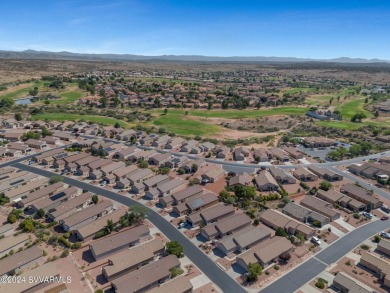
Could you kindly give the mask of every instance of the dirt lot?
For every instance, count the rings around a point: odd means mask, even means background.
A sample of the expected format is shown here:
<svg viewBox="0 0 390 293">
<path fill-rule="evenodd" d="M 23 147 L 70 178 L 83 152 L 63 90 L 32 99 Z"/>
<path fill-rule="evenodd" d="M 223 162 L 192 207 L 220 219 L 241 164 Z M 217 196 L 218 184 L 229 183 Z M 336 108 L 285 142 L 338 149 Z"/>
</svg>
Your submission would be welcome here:
<svg viewBox="0 0 390 293">
<path fill-rule="evenodd" d="M 322 231 L 317 231 L 317 237 L 318 237 L 322 240 L 328 244 L 330 244 L 332 243 L 338 239 L 338 236 L 333 233 L 328 231 L 329 230 L 324 230 Z"/>
<path fill-rule="evenodd" d="M 222 126 L 230 129 L 244 131 L 257 132 L 266 132 L 269 134 L 277 134 L 279 130 L 289 129 L 297 124 L 306 119 L 306 117 L 294 117 L 282 115 L 277 115 L 269 117 L 259 117 L 254 119 L 250 118 L 241 119 L 237 119 L 233 121 L 231 119 L 213 118 L 212 119 L 208 118 L 208 121 Z M 266 127 L 269 126 L 274 126 L 272 127 Z"/>
<path fill-rule="evenodd" d="M 370 220 L 366 218 L 365 217 L 360 215 L 360 217 L 361 218 L 357 219 L 352 214 L 350 215 L 345 215 L 344 218 L 345 222 L 346 222 L 351 225 L 355 227 L 358 227 L 363 225 L 369 222 Z"/>
</svg>

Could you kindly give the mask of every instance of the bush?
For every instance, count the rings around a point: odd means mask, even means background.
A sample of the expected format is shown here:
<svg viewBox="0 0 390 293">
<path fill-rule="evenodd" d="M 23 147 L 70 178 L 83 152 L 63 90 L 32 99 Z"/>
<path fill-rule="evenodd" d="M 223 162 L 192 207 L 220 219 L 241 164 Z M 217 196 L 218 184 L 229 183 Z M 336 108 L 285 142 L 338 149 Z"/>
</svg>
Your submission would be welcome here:
<svg viewBox="0 0 390 293">
<path fill-rule="evenodd" d="M 314 226 L 318 228 L 321 228 L 321 222 L 317 221 L 314 221 L 312 222 L 313 226 Z"/>
<path fill-rule="evenodd" d="M 7 221 L 11 224 L 15 223 L 17 220 L 17 216 L 13 214 L 9 214 L 7 218 Z"/>
<path fill-rule="evenodd" d="M 68 256 L 69 254 L 69 250 L 65 250 L 61 253 L 61 257 L 64 258 Z"/>
<path fill-rule="evenodd" d="M 309 190 L 310 188 L 306 183 L 302 182 L 300 182 L 300 186 L 306 190 Z"/>
<path fill-rule="evenodd" d="M 81 242 L 77 242 L 73 244 L 72 244 L 71 248 L 73 249 L 77 249 L 81 247 L 82 243 L 81 245 Z"/>
<path fill-rule="evenodd" d="M 59 238 L 58 236 L 58 241 L 62 243 L 62 244 L 68 248 L 71 248 L 72 246 L 72 244 L 66 239 L 62 236 L 60 236 Z"/>
<path fill-rule="evenodd" d="M 361 249 L 365 250 L 369 250 L 369 246 L 365 244 L 364 244 L 360 246 L 361 248 Z"/>
<path fill-rule="evenodd" d="M 354 213 L 353 216 L 355 219 L 359 219 L 360 217 L 359 213 Z"/>
<path fill-rule="evenodd" d="M 269 275 L 270 274 L 269 271 L 265 271 L 265 275 Z"/>
<path fill-rule="evenodd" d="M 174 278 L 177 276 L 178 276 L 184 273 L 185 272 L 181 269 L 176 267 L 174 267 L 170 269 L 171 277 Z"/>
<path fill-rule="evenodd" d="M 275 265 L 274 268 L 275 270 L 279 270 L 281 268 L 277 265 Z"/>
<path fill-rule="evenodd" d="M 96 233 L 94 237 L 94 239 L 97 239 L 105 236 L 109 233 L 108 232 L 105 228 L 104 230 L 102 230 Z"/>
<path fill-rule="evenodd" d="M 379 235 L 375 235 L 374 240 L 377 244 L 378 243 L 381 241 L 381 237 Z"/>
<path fill-rule="evenodd" d="M 345 265 L 350 266 L 351 266 L 351 262 L 348 260 L 349 261 L 345 262 Z"/>
<path fill-rule="evenodd" d="M 316 282 L 315 285 L 316 287 L 320 289 L 324 289 L 325 288 L 325 284 L 321 281 L 320 280 Z"/>
<path fill-rule="evenodd" d="M 58 182 L 61 182 L 65 179 L 61 176 L 59 175 L 55 175 L 51 177 L 49 182 L 50 184 L 54 184 Z"/>
</svg>

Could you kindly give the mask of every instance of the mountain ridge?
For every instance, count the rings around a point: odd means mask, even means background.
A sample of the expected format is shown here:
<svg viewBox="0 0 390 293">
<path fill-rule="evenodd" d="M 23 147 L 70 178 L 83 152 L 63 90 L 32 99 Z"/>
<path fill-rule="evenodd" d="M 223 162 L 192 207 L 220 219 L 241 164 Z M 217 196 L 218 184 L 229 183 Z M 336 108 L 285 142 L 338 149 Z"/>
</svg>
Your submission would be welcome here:
<svg viewBox="0 0 390 293">
<path fill-rule="evenodd" d="M 286 62 L 290 63 L 309 62 L 343 63 L 355 63 L 359 64 L 370 63 L 390 63 L 390 60 L 381 60 L 376 58 L 372 59 L 359 58 L 343 57 L 328 59 L 317 59 L 309 58 L 287 57 L 263 56 L 231 56 L 227 57 L 196 55 L 163 55 L 151 56 L 131 54 L 107 54 L 85 53 L 77 53 L 65 51 L 56 52 L 44 51 L 39 51 L 29 49 L 22 51 L 18 51 L 0 50 L 0 58 L 7 59 L 36 59 L 59 60 L 74 60 L 97 61 L 171 61 L 194 62 L 276 62 Z"/>
</svg>

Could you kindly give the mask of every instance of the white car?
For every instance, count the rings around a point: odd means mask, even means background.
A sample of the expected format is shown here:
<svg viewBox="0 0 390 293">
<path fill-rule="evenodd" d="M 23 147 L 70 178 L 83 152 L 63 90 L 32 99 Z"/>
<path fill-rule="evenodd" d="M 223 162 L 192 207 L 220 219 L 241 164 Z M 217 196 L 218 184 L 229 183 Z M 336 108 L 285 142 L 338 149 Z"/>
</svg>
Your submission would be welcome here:
<svg viewBox="0 0 390 293">
<path fill-rule="evenodd" d="M 370 213 L 366 212 L 362 212 L 362 215 L 367 218 L 370 219 L 374 218 L 372 217 L 374 216 Z"/>
<path fill-rule="evenodd" d="M 320 244 L 321 246 L 321 242 L 319 238 L 315 236 L 314 235 L 311 239 L 311 243 L 312 242 L 319 246 Z"/>
<path fill-rule="evenodd" d="M 188 222 L 181 222 L 178 226 L 179 229 L 182 228 L 186 227 L 187 223 Z"/>
<path fill-rule="evenodd" d="M 381 233 L 380 231 L 380 236 L 383 238 L 390 239 L 390 233 L 388 233 L 384 231 L 382 231 Z"/>
</svg>

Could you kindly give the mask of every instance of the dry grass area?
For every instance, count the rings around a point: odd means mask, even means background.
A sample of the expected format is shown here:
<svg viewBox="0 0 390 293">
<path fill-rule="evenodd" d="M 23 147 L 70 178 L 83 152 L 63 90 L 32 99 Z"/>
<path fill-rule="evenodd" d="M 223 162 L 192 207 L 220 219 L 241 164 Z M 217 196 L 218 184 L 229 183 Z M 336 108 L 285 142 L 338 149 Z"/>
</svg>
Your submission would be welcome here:
<svg viewBox="0 0 390 293">
<path fill-rule="evenodd" d="M 74 72 L 83 72 L 97 70 L 140 70 L 144 71 L 163 70 L 169 73 L 175 72 L 214 72 L 216 71 L 225 72 L 237 70 L 252 70 L 257 71 L 259 75 L 266 74 L 276 74 L 281 76 L 294 77 L 298 76 L 309 77 L 319 77 L 368 83 L 378 83 L 383 84 L 390 83 L 390 70 L 389 66 L 381 65 L 367 65 L 363 66 L 356 64 L 339 64 L 335 65 L 328 63 L 306 63 L 276 64 L 272 65 L 262 64 L 236 64 L 208 63 L 162 62 L 127 62 L 93 61 L 59 60 L 46 60 L 2 59 L 0 63 L 0 80 L 4 83 L 8 83 L 33 78 L 37 78 L 43 75 L 58 74 L 64 74 Z"/>
</svg>

